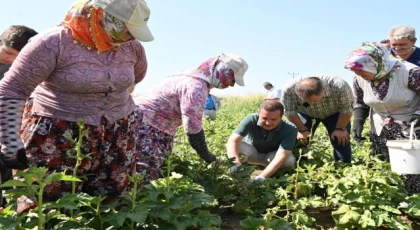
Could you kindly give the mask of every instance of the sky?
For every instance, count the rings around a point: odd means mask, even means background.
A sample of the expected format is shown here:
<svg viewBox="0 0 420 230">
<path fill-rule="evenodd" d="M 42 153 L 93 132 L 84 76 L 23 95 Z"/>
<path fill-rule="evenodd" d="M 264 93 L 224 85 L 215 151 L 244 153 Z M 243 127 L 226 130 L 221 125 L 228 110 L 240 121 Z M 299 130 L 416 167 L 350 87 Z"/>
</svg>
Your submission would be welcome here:
<svg viewBox="0 0 420 230">
<path fill-rule="evenodd" d="M 293 73 L 295 77 L 322 73 L 340 76 L 351 84 L 353 77 L 352 72 L 345 70 L 343 66 L 348 53 L 365 41 L 379 41 L 386 38 L 390 28 L 399 25 L 410 25 L 420 31 L 420 21 L 418 16 L 418 1 L 408 0 L 397 2 L 389 0 L 355 0 L 351 1 L 333 0 L 297 0 L 293 1 L 271 0 L 214 0 L 210 1 L 198 0 L 147 0 L 148 5 L 151 10 L 151 16 L 149 20 L 149 27 L 155 38 L 153 42 L 143 43 L 145 48 L 149 65 L 145 79 L 136 86 L 135 93 L 145 93 L 169 75 L 182 70 L 195 68 L 209 58 L 224 52 L 238 54 L 248 63 L 249 68 L 245 76 L 245 87 L 237 86 L 222 90 L 212 89 L 212 93 L 221 96 L 231 95 L 240 96 L 266 92 L 262 85 L 267 80 L 275 86 L 282 88 L 292 79 Z M 1 9 L 0 32 L 12 25 L 25 25 L 35 29 L 39 32 L 59 24 L 64 17 L 73 0 L 1 0 Z"/>
</svg>

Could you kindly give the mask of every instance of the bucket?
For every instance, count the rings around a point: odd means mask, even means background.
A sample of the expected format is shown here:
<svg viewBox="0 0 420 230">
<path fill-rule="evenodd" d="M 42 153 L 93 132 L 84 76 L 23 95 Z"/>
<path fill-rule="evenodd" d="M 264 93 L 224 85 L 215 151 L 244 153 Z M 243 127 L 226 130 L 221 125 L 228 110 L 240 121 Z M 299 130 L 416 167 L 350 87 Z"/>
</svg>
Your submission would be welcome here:
<svg viewBox="0 0 420 230">
<path fill-rule="evenodd" d="M 398 173 L 405 174 L 420 174 L 420 140 L 391 140 L 387 141 L 387 145 L 389 152 L 390 161 L 391 165 L 391 171 Z"/>
</svg>

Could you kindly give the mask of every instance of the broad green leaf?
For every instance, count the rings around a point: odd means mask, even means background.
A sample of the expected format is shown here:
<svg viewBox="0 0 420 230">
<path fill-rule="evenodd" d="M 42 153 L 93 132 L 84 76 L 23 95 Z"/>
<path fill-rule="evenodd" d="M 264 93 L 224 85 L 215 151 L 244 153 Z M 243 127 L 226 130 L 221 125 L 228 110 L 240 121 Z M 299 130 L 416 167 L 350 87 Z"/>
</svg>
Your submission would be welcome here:
<svg viewBox="0 0 420 230">
<path fill-rule="evenodd" d="M 4 183 L 0 185 L 0 187 L 27 187 L 28 185 L 28 184 L 19 180 L 9 180 Z"/>
<path fill-rule="evenodd" d="M 145 222 L 148 215 L 148 211 L 145 207 L 139 206 L 138 206 L 131 212 L 126 214 L 127 218 L 131 219 L 132 220 L 137 223 L 141 223 L 140 224 Z"/>
<path fill-rule="evenodd" d="M 391 207 L 393 206 L 387 205 L 380 205 L 378 206 L 380 209 L 384 209 L 383 210 L 397 214 L 401 214 L 401 213 L 398 209 Z"/>
<path fill-rule="evenodd" d="M 221 218 L 217 215 L 211 214 L 209 211 L 205 210 L 200 210 L 196 216 L 195 217 L 197 220 L 198 225 L 202 227 L 213 226 L 220 226 L 222 222 L 221 223 Z"/>
<path fill-rule="evenodd" d="M 360 214 L 358 212 L 354 211 L 350 210 L 352 211 L 349 211 L 340 217 L 339 222 L 339 224 L 341 224 L 345 225 L 351 223 L 358 223 L 358 222 L 360 218 Z"/>
<path fill-rule="evenodd" d="M 262 219 L 257 218 L 249 216 L 244 220 L 241 220 L 240 222 L 240 226 L 241 224 L 243 230 L 255 230 L 259 229 L 261 228 L 259 227 L 264 225 L 264 220 Z"/>
</svg>

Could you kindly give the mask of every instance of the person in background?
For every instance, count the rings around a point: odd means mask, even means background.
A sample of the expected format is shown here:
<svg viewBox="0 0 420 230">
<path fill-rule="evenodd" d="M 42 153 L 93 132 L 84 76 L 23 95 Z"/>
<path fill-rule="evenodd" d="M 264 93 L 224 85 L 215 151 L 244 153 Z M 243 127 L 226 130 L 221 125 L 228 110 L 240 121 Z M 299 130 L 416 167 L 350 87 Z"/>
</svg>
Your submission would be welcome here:
<svg viewBox="0 0 420 230">
<path fill-rule="evenodd" d="M 37 34 L 36 31 L 28 27 L 20 25 L 14 25 L 7 28 L 0 36 L 0 79 L 2 79 L 19 53 L 22 49 L 27 43 L 29 39 Z"/>
<path fill-rule="evenodd" d="M 420 66 L 420 49 L 414 45 L 417 40 L 415 30 L 412 26 L 397 26 L 392 28 L 389 32 L 389 38 L 392 50 L 391 53 L 396 57 L 411 63 L 415 65 Z"/>
<path fill-rule="evenodd" d="M 272 100 L 276 100 L 280 101 L 281 96 L 281 92 L 282 92 L 280 88 L 277 88 L 273 86 L 270 82 L 266 82 L 262 84 L 267 91 L 266 95 L 265 100 L 269 99 Z"/>
<path fill-rule="evenodd" d="M 209 59 L 203 63 L 197 68 L 176 73 L 167 78 L 150 92 L 146 93 L 135 98 L 135 102 L 137 106 L 136 115 L 136 139 L 137 161 L 136 171 L 141 175 L 144 175 L 144 179 L 141 184 L 142 186 L 159 177 L 159 169 L 163 163 L 167 158 L 167 154 L 172 151 L 174 136 L 178 127 L 182 125 L 187 135 L 188 140 L 192 147 L 205 162 L 210 163 L 216 161 L 216 156 L 211 153 L 208 148 L 205 140 L 205 136 L 202 124 L 202 119 L 206 101 L 209 94 L 209 90 L 213 88 L 223 89 L 237 85 L 244 86 L 244 75 L 248 68 L 247 64 L 240 56 L 233 54 L 222 54 Z"/>
<path fill-rule="evenodd" d="M 7 28 L 0 36 L 0 81 L 4 76 L 4 75 L 9 69 L 11 65 L 23 47 L 27 44 L 29 39 L 37 34 L 36 31 L 28 27 L 20 25 L 14 25 Z M 2 164 L 0 159 L 0 184 L 2 184 L 8 180 L 12 179 L 12 170 L 6 166 Z M 2 207 L 6 204 L 5 199 L 2 198 L 2 190 L 0 187 L 0 207 Z"/>
<path fill-rule="evenodd" d="M 215 120 L 216 118 L 216 112 L 221 106 L 221 102 L 219 98 L 214 95 L 210 94 L 208 96 L 205 104 L 204 117 L 207 117 L 211 119 L 211 120 Z"/>
<path fill-rule="evenodd" d="M 144 49 L 139 41 L 150 41 L 154 38 L 146 25 L 151 11 L 143 0 L 128 0 L 121 4 L 115 0 L 79 0 L 74 3 L 60 25 L 36 36 L 26 45 L 0 83 L 0 123 L 1 161 L 8 167 L 14 169 L 23 169 L 33 166 L 48 168 L 48 173 L 65 171 L 72 175 L 75 164 L 74 140 L 79 138 L 78 120 L 85 120 L 84 128 L 88 133 L 83 139 L 81 149 L 83 154 L 91 154 L 90 158 L 84 158 L 77 174 L 87 177 L 76 187 L 76 192 L 85 192 L 91 195 L 106 197 L 104 203 L 111 202 L 130 189 L 129 175 L 133 174 L 135 166 L 134 115 L 135 104 L 128 90 L 133 84 L 142 81 L 146 74 L 147 62 Z M 71 183 L 60 181 L 46 186 L 43 197 L 46 202 L 56 200 L 71 192 Z M 18 212 L 26 210 L 36 201 L 29 202 L 30 198 L 22 197 L 18 202 Z M 33 99 L 25 102 L 32 93 Z"/>
<path fill-rule="evenodd" d="M 355 111 L 359 108 L 370 107 L 372 110 L 370 118 L 371 123 L 370 136 L 372 155 L 378 155 L 381 160 L 389 161 L 389 153 L 386 144 L 387 140 L 396 140 L 409 139 L 408 134 L 410 125 L 413 121 L 416 129 L 416 136 L 420 136 L 420 95 L 420 67 L 408 62 L 398 59 L 390 58 L 390 54 L 386 48 L 374 42 L 370 43 L 366 42 L 359 47 L 353 50 L 349 55 L 345 63 L 345 68 L 355 73 L 353 84 L 355 99 Z M 420 175 L 407 175 L 405 182 L 406 190 L 411 194 L 420 192 Z"/>
<path fill-rule="evenodd" d="M 352 116 L 353 106 L 353 98 L 352 91 L 348 83 L 340 77 L 334 76 L 323 76 L 314 76 L 301 78 L 296 80 L 286 87 L 283 93 L 282 102 L 285 108 L 285 114 L 289 121 L 293 123 L 297 126 L 298 130 L 297 140 L 302 143 L 307 144 L 309 135 L 310 134 L 314 135 L 317 127 L 322 122 L 327 129 L 333 149 L 333 155 L 335 160 L 341 160 L 347 163 L 351 162 L 352 152 L 350 142 L 350 120 Z"/>
<path fill-rule="evenodd" d="M 386 48 L 390 51 L 391 50 L 391 46 L 390 41 L 389 39 L 383 39 L 385 40 L 381 40 L 380 43 Z"/>
<path fill-rule="evenodd" d="M 265 166 L 265 169 L 257 176 L 246 183 L 250 185 L 256 180 L 262 181 L 272 176 L 280 168 L 289 167 L 293 167 L 296 161 L 292 151 L 295 145 L 297 133 L 297 129 L 295 125 L 288 121 L 282 119 L 284 113 L 284 109 L 282 104 L 276 100 L 265 100 L 259 108 L 259 112 L 247 115 L 241 122 L 234 132 L 230 136 L 226 145 L 228 158 L 234 158 L 235 165 L 231 169 L 231 173 L 234 174 L 242 163 Z M 243 160 L 239 159 L 242 154 Z"/>
</svg>

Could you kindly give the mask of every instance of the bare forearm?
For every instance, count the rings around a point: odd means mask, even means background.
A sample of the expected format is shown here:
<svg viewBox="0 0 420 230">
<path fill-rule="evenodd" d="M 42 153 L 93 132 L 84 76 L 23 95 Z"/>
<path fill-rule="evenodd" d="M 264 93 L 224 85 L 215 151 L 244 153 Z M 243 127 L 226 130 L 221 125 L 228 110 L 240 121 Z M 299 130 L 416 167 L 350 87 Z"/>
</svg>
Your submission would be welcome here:
<svg viewBox="0 0 420 230">
<path fill-rule="evenodd" d="M 292 155 L 291 151 L 281 150 L 279 150 L 276 155 L 272 162 L 266 167 L 260 175 L 261 176 L 265 177 L 263 178 L 268 178 L 272 176 L 284 163 L 290 155 L 291 153 Z"/>
<path fill-rule="evenodd" d="M 288 120 L 297 126 L 298 130 L 298 131 L 302 131 L 307 129 L 303 123 L 298 115 L 293 115 L 295 116 L 287 116 Z"/>
<path fill-rule="evenodd" d="M 352 113 L 347 113 L 349 114 L 340 114 L 338 119 L 337 121 L 336 128 L 345 128 L 350 121 L 351 117 L 352 117 Z"/>
<path fill-rule="evenodd" d="M 240 164 L 239 151 L 239 145 L 243 138 L 243 137 L 235 133 L 233 133 L 229 138 L 229 139 L 226 145 L 228 158 L 231 159 L 231 158 L 235 158 L 235 163 Z"/>
</svg>

